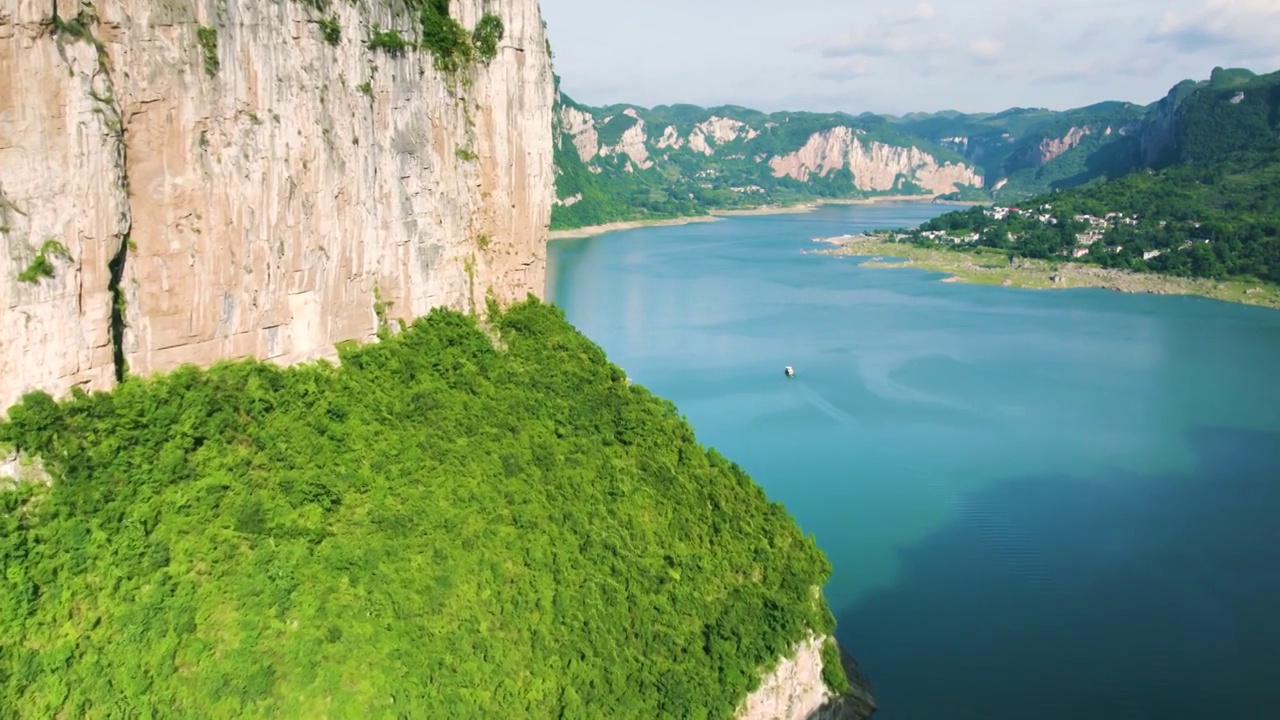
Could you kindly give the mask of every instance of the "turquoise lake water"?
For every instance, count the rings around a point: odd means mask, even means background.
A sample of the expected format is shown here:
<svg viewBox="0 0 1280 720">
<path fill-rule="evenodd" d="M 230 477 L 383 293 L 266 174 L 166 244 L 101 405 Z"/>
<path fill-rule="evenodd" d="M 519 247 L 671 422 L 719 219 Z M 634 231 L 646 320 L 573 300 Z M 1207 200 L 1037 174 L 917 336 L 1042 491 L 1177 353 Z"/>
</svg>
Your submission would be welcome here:
<svg viewBox="0 0 1280 720">
<path fill-rule="evenodd" d="M 1195 298 L 1120 294 L 1102 290 L 1038 291 L 937 282 L 943 275 L 918 270 L 862 268 L 859 260 L 801 253 L 822 247 L 809 239 L 876 227 L 911 226 L 950 208 L 917 203 L 823 208 L 809 214 L 739 217 L 713 223 L 633 230 L 551 244 L 548 296 L 636 382 L 677 403 L 704 442 L 741 464 L 821 545 L 835 568 L 826 590 L 843 641 L 874 685 L 882 720 L 1097 720 L 1198 718 L 1271 720 L 1280 708 L 1280 312 Z"/>
</svg>

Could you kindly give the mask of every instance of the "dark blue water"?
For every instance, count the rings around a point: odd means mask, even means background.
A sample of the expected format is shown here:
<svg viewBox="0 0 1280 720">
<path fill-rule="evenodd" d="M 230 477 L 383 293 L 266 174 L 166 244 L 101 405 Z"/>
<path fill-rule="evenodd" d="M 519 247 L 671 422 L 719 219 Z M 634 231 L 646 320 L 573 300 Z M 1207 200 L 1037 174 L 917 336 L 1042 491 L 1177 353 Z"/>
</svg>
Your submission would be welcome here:
<svg viewBox="0 0 1280 720">
<path fill-rule="evenodd" d="M 862 269 L 859 259 L 805 254 L 813 238 L 874 227 L 913 225 L 947 208 L 922 203 L 826 208 L 812 214 L 742 217 L 715 223 L 635 230 L 552 244 L 549 296 L 633 378 L 680 405 L 704 441 L 737 461 L 819 541 L 835 567 L 826 593 L 839 622 L 838 635 L 873 681 L 884 720 L 1268 719 L 1280 714 L 1280 312 L 1193 298 L 1128 295 L 1099 290 L 1038 291 L 937 282 L 942 275 L 911 269 Z"/>
</svg>

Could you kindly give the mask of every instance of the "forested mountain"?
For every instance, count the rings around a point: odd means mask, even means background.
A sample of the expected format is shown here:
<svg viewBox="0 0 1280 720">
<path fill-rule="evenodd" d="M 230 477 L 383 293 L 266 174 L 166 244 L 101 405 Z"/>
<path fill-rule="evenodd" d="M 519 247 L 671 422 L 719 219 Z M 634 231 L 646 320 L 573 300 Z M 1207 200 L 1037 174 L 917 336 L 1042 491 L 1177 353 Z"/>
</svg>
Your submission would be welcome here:
<svg viewBox="0 0 1280 720">
<path fill-rule="evenodd" d="M 812 198 L 835 198 L 908 193 L 932 196 L 978 185 L 982 180 L 960 154 L 903 131 L 893 123 L 876 116 L 804 113 L 764 113 L 733 106 L 706 109 L 687 105 L 664 106 L 648 109 L 626 105 L 597 108 L 583 107 L 561 92 L 558 97 L 556 119 L 557 204 L 553 210 L 552 228 L 581 226 L 631 218 L 664 217 L 702 213 L 711 208 L 729 208 L 796 202 Z"/>
<path fill-rule="evenodd" d="M 1123 269 L 1205 278 L 1251 278 L 1280 284 L 1280 151 L 1236 153 L 1208 162 L 1192 162 L 1157 170 L 1141 170 L 1093 186 L 1041 194 L 1013 207 L 976 207 L 939 216 L 904 236 L 910 241 L 925 245 L 943 242 L 962 248 L 985 246 L 1004 249 L 1009 257 L 1054 258 Z"/>
<path fill-rule="evenodd" d="M 908 116 L 896 121 L 903 129 L 959 152 L 979 168 L 989 188 L 988 197 L 1016 197 L 1053 188 L 1080 185 L 1102 175 L 1126 172 L 1134 166 L 1136 155 L 1132 142 L 1142 131 L 1149 107 L 1123 102 L 1105 102 L 1060 112 L 1041 109 L 1016 108 L 989 115 L 942 114 Z"/>
<path fill-rule="evenodd" d="M 0 714 L 17 719 L 135 717 L 728 718 L 769 669 L 814 634 L 821 640 L 835 624 L 819 592 L 831 568 L 813 540 L 736 465 L 701 445 L 673 406 L 630 381 L 556 309 L 532 299 L 502 312 L 491 306 L 486 331 L 470 316 L 440 308 L 376 344 L 342 347 L 340 367 L 323 362 L 284 368 L 254 361 L 225 362 L 205 371 L 191 367 L 57 402 L 44 393 L 30 393 L 0 426 L 0 444 L 36 460 L 28 481 L 0 481 Z M 821 650 L 824 686 L 840 693 L 850 687 L 829 639 Z"/>
<path fill-rule="evenodd" d="M 553 227 L 565 228 L 620 220 L 698 214 L 714 209 L 893 194 L 960 199 L 1011 201 L 1047 191 L 1088 185 L 1146 167 L 1158 168 L 1186 160 L 1219 156 L 1228 150 L 1259 149 L 1274 143 L 1277 73 L 1260 76 L 1247 70 L 1215 68 L 1208 80 L 1179 82 L 1163 99 L 1145 106 L 1126 102 L 1104 102 L 1065 111 L 1018 107 L 994 114 L 918 113 L 899 117 L 872 114 L 764 113 L 734 106 L 709 108 L 681 105 L 647 109 L 634 106 L 586 107 L 559 93 L 556 114 L 557 205 L 553 210 Z"/>
<path fill-rule="evenodd" d="M 984 246 L 1004 249 L 1011 256 L 1063 259 L 1131 270 L 1210 278 L 1250 278 L 1280 284 L 1280 72 L 1260 77 L 1247 71 L 1217 69 L 1206 83 L 1182 83 L 1154 108 L 1142 133 L 1118 143 L 1143 167 L 1077 188 L 1050 192 L 1019 201 L 1016 207 L 980 207 L 941 215 L 904 236 L 921 245 L 942 242 L 963 248 Z"/>
</svg>

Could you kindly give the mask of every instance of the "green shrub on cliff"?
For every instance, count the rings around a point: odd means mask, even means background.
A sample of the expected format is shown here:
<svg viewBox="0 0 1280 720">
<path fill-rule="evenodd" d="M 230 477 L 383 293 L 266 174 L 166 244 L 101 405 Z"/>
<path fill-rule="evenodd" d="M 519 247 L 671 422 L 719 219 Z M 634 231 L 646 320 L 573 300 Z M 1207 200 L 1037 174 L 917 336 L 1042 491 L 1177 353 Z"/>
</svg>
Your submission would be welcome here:
<svg viewBox="0 0 1280 720">
<path fill-rule="evenodd" d="M 197 30 L 197 41 L 201 49 L 204 70 L 209 77 L 216 76 L 220 68 L 220 62 L 218 54 L 218 39 L 217 30 L 210 26 L 199 26 Z"/>
<path fill-rule="evenodd" d="M 493 342 L 469 316 L 439 309 L 379 344 L 341 347 L 341 366 L 319 363 L 283 369 L 252 361 L 222 363 L 206 371 L 189 368 L 58 403 L 41 393 L 29 394 L 0 427 L 0 443 L 40 455 L 55 481 L 0 493 L 0 715 L 6 718 L 188 717 L 727 718 L 765 669 L 811 629 L 830 630 L 831 616 L 811 592 L 830 572 L 822 552 L 736 465 L 700 445 L 673 405 L 634 385 L 552 307 L 532 299 L 491 318 Z"/>
<path fill-rule="evenodd" d="M 504 25 L 500 17 L 491 13 L 485 13 L 478 22 L 472 34 L 472 43 L 481 59 L 487 62 L 496 57 L 499 43 L 503 36 L 505 31 Z"/>
</svg>

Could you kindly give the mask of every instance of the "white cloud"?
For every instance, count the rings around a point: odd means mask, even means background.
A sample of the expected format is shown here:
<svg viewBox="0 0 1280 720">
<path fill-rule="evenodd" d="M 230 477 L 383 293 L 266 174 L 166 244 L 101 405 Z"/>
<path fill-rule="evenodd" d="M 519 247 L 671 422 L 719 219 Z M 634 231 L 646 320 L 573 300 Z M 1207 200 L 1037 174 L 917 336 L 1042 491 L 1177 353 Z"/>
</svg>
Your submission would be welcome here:
<svg viewBox="0 0 1280 720">
<path fill-rule="evenodd" d="M 1152 77 L 1165 66 L 1166 62 L 1163 58 L 1153 57 L 1149 52 L 1135 55 L 1102 59 L 1092 56 L 1085 60 L 1062 65 L 1036 77 L 1036 82 L 1053 84 L 1086 83 L 1097 77 Z"/>
<path fill-rule="evenodd" d="M 993 62 L 1001 58 L 1006 44 L 1002 41 L 991 37 L 984 36 L 975 39 L 971 41 L 968 47 L 968 52 L 972 57 L 981 62 L 988 63 Z"/>
<path fill-rule="evenodd" d="M 880 12 L 880 17 L 896 24 L 909 24 L 932 21 L 936 13 L 934 7 L 926 2 L 921 2 L 904 13 L 894 9 L 885 9 Z"/>
<path fill-rule="evenodd" d="M 872 72 L 872 62 L 870 58 L 863 56 L 848 56 L 827 63 L 816 73 L 817 77 L 827 80 L 841 82 L 868 75 Z"/>
<path fill-rule="evenodd" d="M 631 13 L 627 23 L 600 23 L 600 16 L 629 10 L 625 0 L 541 0 L 556 52 L 556 69 L 574 99 L 596 105 L 620 102 L 663 104 L 674 102 L 757 104 L 779 109 L 837 108 L 897 112 L 946 108 L 992 112 L 1012 106 L 1075 107 L 1110 99 L 1147 103 L 1157 99 L 1180 79 L 1205 79 L 1214 66 L 1245 67 L 1261 73 L 1280 69 L 1280 0 L 1027 0 L 1013 4 L 979 0 L 699 0 L 648 0 L 647 13 Z M 637 56 L 645 58 L 645 73 L 634 70 Z"/>
<path fill-rule="evenodd" d="M 1166 43 L 1183 52 L 1226 51 L 1239 58 L 1273 58 L 1280 43 L 1280 0 L 1206 0 L 1200 7 L 1189 12 L 1164 12 L 1147 39 L 1152 42 Z"/>
<path fill-rule="evenodd" d="M 841 82 L 873 75 L 878 71 L 920 77 L 936 76 L 967 60 L 988 67 L 1008 56 L 1006 41 L 990 35 L 972 36 L 965 17 L 940 16 L 932 4 L 922 2 L 912 6 L 890 6 L 872 15 L 863 15 L 861 20 L 846 30 L 811 39 L 797 46 L 798 50 L 817 54 L 821 60 L 818 69 L 810 76 L 820 80 Z"/>
<path fill-rule="evenodd" d="M 946 32 L 926 34 L 908 31 L 895 31 L 883 32 L 873 28 L 861 27 L 817 43 L 820 55 L 826 58 L 841 58 L 855 56 L 873 57 L 896 56 L 905 54 L 930 52 L 945 49 L 951 46 L 951 38 Z"/>
</svg>

